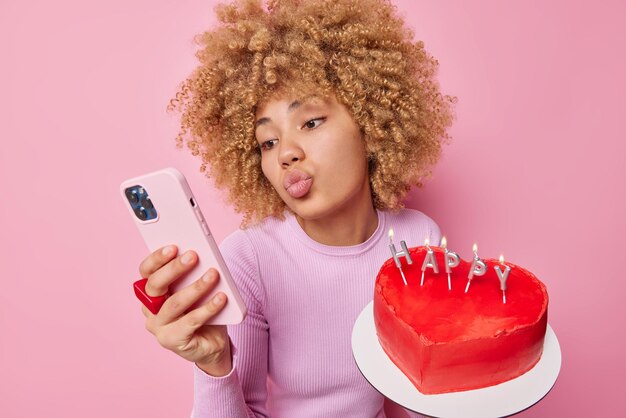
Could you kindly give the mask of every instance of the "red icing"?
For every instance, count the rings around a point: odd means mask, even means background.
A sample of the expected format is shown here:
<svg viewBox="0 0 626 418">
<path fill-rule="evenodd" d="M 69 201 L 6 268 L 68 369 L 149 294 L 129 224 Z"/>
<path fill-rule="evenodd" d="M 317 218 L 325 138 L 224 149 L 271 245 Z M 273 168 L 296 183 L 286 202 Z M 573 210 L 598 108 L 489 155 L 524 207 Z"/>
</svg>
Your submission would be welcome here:
<svg viewBox="0 0 626 418">
<path fill-rule="evenodd" d="M 433 394 L 469 390 L 495 385 L 519 376 L 532 368 L 541 357 L 547 322 L 548 295 L 545 287 L 532 273 L 511 263 L 506 263 L 511 269 L 506 285 L 506 304 L 503 303 L 499 280 L 494 268 L 499 262 L 493 259 L 483 260 L 487 265 L 487 273 L 482 276 L 474 276 L 467 294 L 465 290 L 471 262 L 462 261 L 451 271 L 451 290 L 449 290 L 442 248 L 433 247 L 439 268 L 438 275 L 430 268 L 426 269 L 424 285 L 420 287 L 421 269 L 426 251 L 424 247 L 409 249 L 414 264 L 408 265 L 405 258 L 401 258 L 408 286 L 405 285 L 393 259 L 386 260 L 376 279 L 374 299 L 374 319 L 379 341 L 389 357 L 423 394 Z"/>
</svg>

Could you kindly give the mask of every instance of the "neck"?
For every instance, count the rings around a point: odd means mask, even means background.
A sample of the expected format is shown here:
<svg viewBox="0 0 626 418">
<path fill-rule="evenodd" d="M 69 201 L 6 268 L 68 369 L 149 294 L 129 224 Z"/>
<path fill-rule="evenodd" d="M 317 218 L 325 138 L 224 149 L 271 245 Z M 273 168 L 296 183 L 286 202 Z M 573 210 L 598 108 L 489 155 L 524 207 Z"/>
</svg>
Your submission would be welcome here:
<svg viewBox="0 0 626 418">
<path fill-rule="evenodd" d="M 299 224 L 309 237 L 318 242 L 325 245 L 336 246 L 349 246 L 361 244 L 367 240 L 374 232 L 378 225 L 378 216 L 373 204 L 370 195 L 362 204 L 348 205 L 344 208 L 335 212 L 331 215 L 322 217 L 317 219 L 304 219 L 296 214 L 296 218 Z"/>
</svg>

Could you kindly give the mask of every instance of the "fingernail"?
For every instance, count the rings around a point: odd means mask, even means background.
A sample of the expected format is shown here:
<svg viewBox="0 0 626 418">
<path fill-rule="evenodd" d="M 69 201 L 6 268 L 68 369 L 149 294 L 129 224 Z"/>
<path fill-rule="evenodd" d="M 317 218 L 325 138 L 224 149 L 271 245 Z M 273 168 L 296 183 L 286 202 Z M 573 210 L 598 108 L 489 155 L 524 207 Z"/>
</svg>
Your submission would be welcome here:
<svg viewBox="0 0 626 418">
<path fill-rule="evenodd" d="M 209 282 L 211 277 L 211 276 L 210 272 L 206 272 L 202 277 L 202 280 L 205 282 Z"/>
<path fill-rule="evenodd" d="M 163 248 L 162 253 L 165 256 L 170 256 L 173 252 L 173 247 L 171 246 L 167 246 Z"/>
<path fill-rule="evenodd" d="M 192 253 L 190 252 L 188 252 L 184 254 L 181 260 L 183 264 L 188 264 L 192 261 L 193 257 Z"/>
<path fill-rule="evenodd" d="M 213 304 L 218 305 L 223 301 L 224 296 L 221 294 L 219 294 L 215 296 L 213 300 Z"/>
</svg>

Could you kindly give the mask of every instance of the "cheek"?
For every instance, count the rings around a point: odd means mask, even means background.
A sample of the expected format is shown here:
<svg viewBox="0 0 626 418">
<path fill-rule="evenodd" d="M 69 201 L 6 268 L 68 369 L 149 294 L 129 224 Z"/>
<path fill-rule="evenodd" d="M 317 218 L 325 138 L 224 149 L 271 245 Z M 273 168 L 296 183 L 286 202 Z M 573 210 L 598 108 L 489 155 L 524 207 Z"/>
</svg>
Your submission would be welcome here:
<svg viewBox="0 0 626 418">
<path fill-rule="evenodd" d="M 360 187 L 364 181 L 364 177 L 368 177 L 368 172 L 366 168 L 367 164 L 365 155 L 360 153 L 354 153 L 352 156 L 350 172 L 346 175 L 349 175 L 351 183 L 356 186 Z"/>
<path fill-rule="evenodd" d="M 339 150 L 335 153 L 338 164 L 342 171 L 352 178 L 361 177 L 367 163 L 364 144 L 358 139 L 354 139 L 350 145 Z"/>
<path fill-rule="evenodd" d="M 359 137 L 351 151 L 350 160 L 352 171 L 351 175 L 352 177 L 352 181 L 357 183 L 360 187 L 364 181 L 368 180 L 369 174 L 367 167 L 368 164 L 366 154 L 365 145 Z"/>
<path fill-rule="evenodd" d="M 327 190 L 333 193 L 337 193 L 342 195 L 346 193 L 351 193 L 355 190 L 361 188 L 367 174 L 366 165 L 367 165 L 365 153 L 357 148 L 344 149 L 344 148 L 334 153 L 332 159 L 327 162 L 331 163 L 325 167 L 324 174 L 325 183 L 332 186 Z"/>
<path fill-rule="evenodd" d="M 277 188 L 277 182 L 279 181 L 278 177 L 279 177 L 274 165 L 269 162 L 267 157 L 261 159 L 261 166 L 262 172 L 265 177 L 276 190 Z"/>
</svg>

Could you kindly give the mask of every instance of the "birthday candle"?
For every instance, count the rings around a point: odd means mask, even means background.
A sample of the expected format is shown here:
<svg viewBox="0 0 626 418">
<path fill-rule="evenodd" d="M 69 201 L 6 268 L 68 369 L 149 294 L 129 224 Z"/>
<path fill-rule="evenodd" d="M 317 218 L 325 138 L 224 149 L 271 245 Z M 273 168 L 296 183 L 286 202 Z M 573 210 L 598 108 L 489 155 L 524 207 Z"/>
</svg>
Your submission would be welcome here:
<svg viewBox="0 0 626 418">
<path fill-rule="evenodd" d="M 453 267 L 457 267 L 460 263 L 460 257 L 454 252 L 449 251 L 447 248 L 447 241 L 445 236 L 441 239 L 441 244 L 444 249 L 445 268 L 447 273 L 448 283 L 448 289 L 451 290 L 451 272 Z"/>
<path fill-rule="evenodd" d="M 465 289 L 465 293 L 467 293 L 472 279 L 474 275 L 477 276 L 483 276 L 486 272 L 486 264 L 478 257 L 477 250 L 477 244 L 474 243 L 473 248 L 474 255 L 474 259 L 470 268 L 468 277 L 468 281 Z"/>
<path fill-rule="evenodd" d="M 405 286 L 408 284 L 404 275 L 399 257 L 403 256 L 407 259 L 407 263 L 410 265 L 412 264 L 412 260 L 408 249 L 405 241 L 401 241 L 402 251 L 396 251 L 395 245 L 393 244 L 393 240 L 394 234 L 393 229 L 390 228 L 388 235 L 389 235 L 390 242 L 389 246 L 396 265 L 400 272 Z"/>
<path fill-rule="evenodd" d="M 498 278 L 500 282 L 500 287 L 502 291 L 503 299 L 503 303 L 506 304 L 506 293 L 505 295 L 506 288 L 506 284 L 511 268 L 507 265 L 504 264 L 504 259 L 503 255 L 500 255 L 499 262 L 504 268 L 504 273 L 500 268 L 500 266 L 496 265 L 495 268 Z"/>
<path fill-rule="evenodd" d="M 434 252 L 429 245 L 429 239 L 427 236 L 425 239 L 425 246 L 427 247 L 427 251 L 422 267 L 422 274 L 421 279 L 420 286 L 423 286 L 424 280 L 425 270 L 428 268 L 432 268 L 436 274 L 439 273 L 438 265 L 435 257 Z"/>
</svg>

